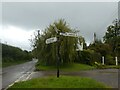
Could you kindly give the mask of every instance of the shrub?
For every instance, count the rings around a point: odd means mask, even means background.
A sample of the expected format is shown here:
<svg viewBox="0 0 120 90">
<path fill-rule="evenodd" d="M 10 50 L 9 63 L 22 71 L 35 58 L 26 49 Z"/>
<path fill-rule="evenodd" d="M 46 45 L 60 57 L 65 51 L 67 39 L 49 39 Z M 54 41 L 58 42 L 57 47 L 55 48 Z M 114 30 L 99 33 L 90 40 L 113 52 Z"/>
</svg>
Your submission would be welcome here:
<svg viewBox="0 0 120 90">
<path fill-rule="evenodd" d="M 115 61 L 113 57 L 110 55 L 106 55 L 105 60 L 105 64 L 108 65 L 115 65 Z"/>
<path fill-rule="evenodd" d="M 106 65 L 102 65 L 101 63 L 96 62 L 94 63 L 97 69 L 106 69 L 107 68 Z"/>
<path fill-rule="evenodd" d="M 98 53 L 94 52 L 94 50 L 88 50 L 90 49 L 86 50 L 85 50 L 78 53 L 79 55 L 78 54 L 78 59 L 75 61 L 77 62 L 85 64 L 94 65 L 94 63 L 95 61 L 100 62 L 101 58 L 101 55 Z"/>
</svg>

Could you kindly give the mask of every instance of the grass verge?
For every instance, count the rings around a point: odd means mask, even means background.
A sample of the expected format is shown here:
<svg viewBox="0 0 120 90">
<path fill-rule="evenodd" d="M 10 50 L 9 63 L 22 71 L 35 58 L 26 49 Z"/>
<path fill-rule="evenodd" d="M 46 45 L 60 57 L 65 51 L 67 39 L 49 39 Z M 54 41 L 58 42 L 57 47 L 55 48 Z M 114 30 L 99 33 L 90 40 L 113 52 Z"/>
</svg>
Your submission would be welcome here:
<svg viewBox="0 0 120 90">
<path fill-rule="evenodd" d="M 100 65 L 95 68 L 100 69 L 120 69 L 120 65 L 115 66 L 117 65 Z"/>
<path fill-rule="evenodd" d="M 20 60 L 22 61 L 13 61 L 9 62 L 11 61 L 7 62 L 2 62 L 2 68 L 10 66 L 15 65 L 21 64 L 27 62 L 27 61 Z"/>
<path fill-rule="evenodd" d="M 65 71 L 75 71 L 86 70 L 90 70 L 95 68 L 95 67 L 84 64 L 72 63 L 74 64 L 67 64 L 60 66 L 60 70 Z M 36 65 L 36 69 L 37 71 L 42 70 L 46 70 L 44 71 L 49 70 L 56 70 L 56 66 L 46 66 L 40 65 Z"/>
<path fill-rule="evenodd" d="M 26 81 L 24 81 L 16 83 L 11 87 L 9 88 L 111 88 L 107 86 L 105 86 L 105 85 L 90 78 L 77 77 L 73 76 L 75 77 L 71 76 L 61 76 L 58 78 L 54 76 L 49 76 L 51 77 L 46 77 L 33 79 Z"/>
</svg>

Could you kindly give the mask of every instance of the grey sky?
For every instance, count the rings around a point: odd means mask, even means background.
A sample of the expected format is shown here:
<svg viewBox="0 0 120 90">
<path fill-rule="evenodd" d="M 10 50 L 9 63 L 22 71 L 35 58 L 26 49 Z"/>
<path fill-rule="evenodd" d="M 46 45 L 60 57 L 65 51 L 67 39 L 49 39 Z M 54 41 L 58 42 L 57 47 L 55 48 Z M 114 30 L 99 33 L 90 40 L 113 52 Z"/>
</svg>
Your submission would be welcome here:
<svg viewBox="0 0 120 90">
<path fill-rule="evenodd" d="M 59 19 L 62 18 L 66 20 L 72 28 L 74 28 L 80 30 L 80 35 L 82 35 L 85 39 L 87 43 L 88 43 L 92 42 L 93 38 L 93 34 L 95 31 L 97 35 L 100 39 L 101 38 L 104 36 L 106 29 L 107 26 L 112 23 L 112 22 L 118 15 L 118 3 L 116 2 L 77 2 L 73 3 L 69 2 L 55 2 L 57 3 L 51 2 L 44 3 L 42 2 L 31 2 L 33 3 L 27 2 L 19 2 L 17 3 L 13 2 L 7 3 L 9 2 L 4 2 L 2 5 L 2 11 L 3 27 L 10 25 L 22 28 L 24 30 L 28 31 L 40 29 L 40 30 L 44 30 L 49 24 L 54 22 L 54 21 Z M 29 49 L 26 47 L 23 43 L 24 49 Z"/>
</svg>

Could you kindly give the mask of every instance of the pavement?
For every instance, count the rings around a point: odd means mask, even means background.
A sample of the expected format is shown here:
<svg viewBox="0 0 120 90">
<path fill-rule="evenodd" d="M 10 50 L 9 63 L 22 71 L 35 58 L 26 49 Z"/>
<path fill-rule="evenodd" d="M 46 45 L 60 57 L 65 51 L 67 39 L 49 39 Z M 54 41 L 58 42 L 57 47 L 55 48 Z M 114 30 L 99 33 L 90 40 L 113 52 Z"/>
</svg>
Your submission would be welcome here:
<svg viewBox="0 0 120 90">
<path fill-rule="evenodd" d="M 13 66 L 7 67 L 2 69 L 2 89 L 4 90 L 5 88 L 5 90 L 16 82 L 23 81 L 27 80 L 29 77 L 33 72 L 35 68 L 35 63 L 38 61 L 34 60 L 31 60 L 33 61 L 26 62 L 26 63 Z"/>
</svg>

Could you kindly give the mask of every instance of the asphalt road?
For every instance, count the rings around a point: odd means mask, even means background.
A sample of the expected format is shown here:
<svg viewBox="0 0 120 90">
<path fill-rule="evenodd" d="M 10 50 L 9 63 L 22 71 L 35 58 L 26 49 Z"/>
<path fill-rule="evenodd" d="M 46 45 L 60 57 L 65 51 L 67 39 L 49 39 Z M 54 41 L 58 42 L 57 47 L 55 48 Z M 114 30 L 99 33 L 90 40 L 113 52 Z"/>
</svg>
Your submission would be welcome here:
<svg viewBox="0 0 120 90">
<path fill-rule="evenodd" d="M 33 61 L 25 62 L 27 63 L 17 65 L 4 68 L 3 67 L 2 74 L 2 88 L 5 89 L 7 88 L 14 83 L 20 81 L 27 80 L 30 74 L 34 71 L 35 67 L 35 62 L 36 64 L 37 60 L 31 60 Z"/>
</svg>

